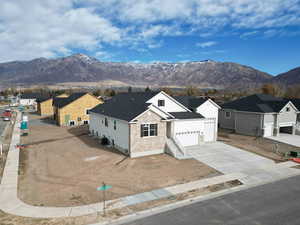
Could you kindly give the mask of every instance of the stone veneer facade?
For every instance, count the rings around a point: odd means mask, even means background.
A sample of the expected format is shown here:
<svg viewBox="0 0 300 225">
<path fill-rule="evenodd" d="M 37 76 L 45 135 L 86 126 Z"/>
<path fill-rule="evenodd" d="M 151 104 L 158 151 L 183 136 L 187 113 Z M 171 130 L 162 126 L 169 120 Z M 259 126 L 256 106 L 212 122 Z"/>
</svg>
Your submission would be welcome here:
<svg viewBox="0 0 300 225">
<path fill-rule="evenodd" d="M 144 155 L 152 154 L 156 154 L 163 153 L 165 148 L 167 136 L 166 137 L 167 127 L 167 122 L 161 120 L 160 116 L 150 110 L 137 117 L 137 123 L 132 123 L 128 126 L 130 126 L 130 156 L 132 157 Z M 157 124 L 157 136 L 141 137 L 141 125 L 146 123 Z"/>
</svg>

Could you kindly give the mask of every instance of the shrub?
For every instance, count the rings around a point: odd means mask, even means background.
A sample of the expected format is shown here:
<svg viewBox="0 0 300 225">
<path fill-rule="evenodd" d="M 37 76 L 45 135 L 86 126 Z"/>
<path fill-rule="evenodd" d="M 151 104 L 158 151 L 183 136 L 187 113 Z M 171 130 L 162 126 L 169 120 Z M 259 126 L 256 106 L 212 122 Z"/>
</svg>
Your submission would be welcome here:
<svg viewBox="0 0 300 225">
<path fill-rule="evenodd" d="M 110 143 L 109 139 L 105 137 L 101 138 L 101 144 L 104 145 L 109 145 Z"/>
</svg>

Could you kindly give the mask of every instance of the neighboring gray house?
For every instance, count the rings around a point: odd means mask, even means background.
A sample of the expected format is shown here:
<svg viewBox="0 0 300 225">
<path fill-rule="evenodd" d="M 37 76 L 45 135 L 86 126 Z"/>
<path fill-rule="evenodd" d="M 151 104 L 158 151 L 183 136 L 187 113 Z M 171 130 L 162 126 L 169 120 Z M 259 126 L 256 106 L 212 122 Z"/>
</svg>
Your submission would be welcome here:
<svg viewBox="0 0 300 225">
<path fill-rule="evenodd" d="M 245 97 L 240 99 L 226 103 L 221 106 L 222 108 L 219 112 L 219 127 L 233 130 L 237 133 L 248 135 L 269 137 L 267 136 L 278 136 L 281 132 L 286 133 L 295 134 L 297 119 L 297 114 L 299 114 L 299 109 L 290 100 L 263 94 L 257 94 Z"/>
</svg>

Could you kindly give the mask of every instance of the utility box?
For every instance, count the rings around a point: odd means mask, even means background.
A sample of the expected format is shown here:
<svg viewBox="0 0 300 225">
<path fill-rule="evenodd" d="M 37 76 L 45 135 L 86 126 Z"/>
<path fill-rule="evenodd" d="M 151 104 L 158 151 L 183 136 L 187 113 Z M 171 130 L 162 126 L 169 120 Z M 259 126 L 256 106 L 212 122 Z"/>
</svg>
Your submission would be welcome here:
<svg viewBox="0 0 300 225">
<path fill-rule="evenodd" d="M 28 122 L 28 116 L 27 115 L 23 115 L 22 117 L 22 121 Z"/>
</svg>

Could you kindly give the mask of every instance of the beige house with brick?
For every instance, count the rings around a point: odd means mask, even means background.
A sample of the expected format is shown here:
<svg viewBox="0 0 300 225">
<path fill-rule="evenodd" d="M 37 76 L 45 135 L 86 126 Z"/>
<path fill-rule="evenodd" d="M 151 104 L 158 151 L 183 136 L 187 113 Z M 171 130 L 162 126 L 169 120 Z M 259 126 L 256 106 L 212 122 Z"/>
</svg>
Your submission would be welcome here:
<svg viewBox="0 0 300 225">
<path fill-rule="evenodd" d="M 163 92 L 138 92 L 134 93 L 122 93 L 115 96 L 101 105 L 99 105 L 90 110 L 90 126 L 89 124 L 90 133 L 98 138 L 105 139 L 108 144 L 122 152 L 122 153 L 131 157 L 138 157 L 157 154 L 168 153 L 179 159 L 188 158 L 186 149 L 190 146 L 199 145 L 204 142 L 211 142 L 215 141 L 217 137 L 216 124 L 216 118 L 204 117 L 200 112 L 194 112 L 170 96 Z"/>
<path fill-rule="evenodd" d="M 65 98 L 58 97 L 60 98 L 54 98 L 53 101 L 54 120 L 56 120 L 57 125 L 62 126 L 76 126 L 80 125 L 89 124 L 89 113 L 88 111 L 98 105 L 104 103 L 101 99 L 96 98 L 96 97 L 89 93 L 75 93 Z"/>
</svg>

